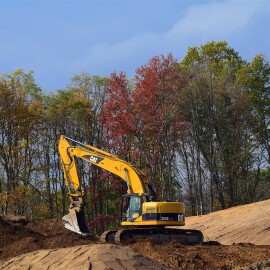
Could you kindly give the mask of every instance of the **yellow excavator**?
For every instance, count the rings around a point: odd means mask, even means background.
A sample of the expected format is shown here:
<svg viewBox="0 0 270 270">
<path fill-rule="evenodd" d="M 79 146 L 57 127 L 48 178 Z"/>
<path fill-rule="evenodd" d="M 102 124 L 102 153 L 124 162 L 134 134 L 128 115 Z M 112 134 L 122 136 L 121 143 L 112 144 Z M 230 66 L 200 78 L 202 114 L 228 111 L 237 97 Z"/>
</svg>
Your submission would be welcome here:
<svg viewBox="0 0 270 270">
<path fill-rule="evenodd" d="M 78 166 L 78 159 L 81 159 L 112 173 L 118 176 L 126 182 L 127 186 L 127 194 L 123 195 L 122 198 L 120 217 L 122 229 L 106 231 L 101 236 L 101 241 L 106 242 L 124 242 L 130 240 L 144 239 L 149 238 L 161 241 L 171 241 L 175 240 L 185 244 L 198 244 L 203 242 L 203 235 L 201 231 L 195 230 L 172 228 L 174 226 L 181 226 L 185 225 L 185 207 L 183 203 L 164 200 L 166 201 L 158 200 L 153 188 L 149 185 L 148 187 L 149 193 L 147 193 L 146 187 L 147 177 L 142 171 L 125 161 L 120 159 L 115 155 L 111 154 L 87 144 L 83 144 L 61 134 L 59 144 L 59 152 L 66 185 L 71 202 L 69 209 L 69 213 L 63 217 L 63 221 L 65 228 L 83 235 L 89 235 L 90 233 L 86 221 L 84 209 L 85 201 L 85 195 Z"/>
</svg>

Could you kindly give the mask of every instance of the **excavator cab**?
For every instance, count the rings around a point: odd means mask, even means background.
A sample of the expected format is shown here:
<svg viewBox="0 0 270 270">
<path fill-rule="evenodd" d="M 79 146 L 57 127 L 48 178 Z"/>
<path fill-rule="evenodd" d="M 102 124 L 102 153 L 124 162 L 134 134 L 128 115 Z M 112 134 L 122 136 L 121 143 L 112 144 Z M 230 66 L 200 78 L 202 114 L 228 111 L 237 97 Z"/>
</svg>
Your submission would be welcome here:
<svg viewBox="0 0 270 270">
<path fill-rule="evenodd" d="M 140 196 L 137 194 L 127 194 L 123 196 L 122 195 L 121 220 L 122 221 L 128 221 L 132 222 L 136 219 L 142 215 L 142 204 L 147 201 L 149 201 L 148 196 L 142 195 L 144 196 Z"/>
<path fill-rule="evenodd" d="M 123 221 L 133 221 L 141 215 L 142 204 L 141 201 L 141 197 L 137 195 L 131 195 L 127 194 L 122 197 L 121 219 Z"/>
</svg>

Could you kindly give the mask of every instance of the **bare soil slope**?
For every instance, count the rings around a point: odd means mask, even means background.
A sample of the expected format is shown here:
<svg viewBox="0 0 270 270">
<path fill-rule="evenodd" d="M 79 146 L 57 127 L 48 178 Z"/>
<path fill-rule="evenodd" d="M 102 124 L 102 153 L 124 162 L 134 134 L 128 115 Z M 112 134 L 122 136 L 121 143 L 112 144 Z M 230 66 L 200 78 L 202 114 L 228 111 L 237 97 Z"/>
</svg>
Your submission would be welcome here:
<svg viewBox="0 0 270 270">
<path fill-rule="evenodd" d="M 229 245 L 235 243 L 252 243 L 258 245 L 270 245 L 270 200 L 266 200 L 260 202 L 239 206 L 197 217 L 188 217 L 186 221 L 186 227 L 201 230 L 204 234 L 206 240 L 218 241 L 222 244 Z"/>
<path fill-rule="evenodd" d="M 186 246 L 176 242 L 162 243 L 148 240 L 130 244 L 125 246 L 108 244 L 101 244 L 97 239 L 91 238 L 86 239 L 78 235 L 63 229 L 61 222 L 56 220 L 50 220 L 18 225 L 0 219 L 0 270 L 15 269 L 87 269 L 100 270 L 104 269 L 125 270 L 160 269 L 184 269 L 188 270 L 203 269 L 222 269 L 249 270 L 270 269 L 270 200 L 237 207 L 213 213 L 200 217 L 193 217 L 187 218 L 187 227 L 202 230 L 206 237 L 207 242 L 197 246 Z"/>
</svg>

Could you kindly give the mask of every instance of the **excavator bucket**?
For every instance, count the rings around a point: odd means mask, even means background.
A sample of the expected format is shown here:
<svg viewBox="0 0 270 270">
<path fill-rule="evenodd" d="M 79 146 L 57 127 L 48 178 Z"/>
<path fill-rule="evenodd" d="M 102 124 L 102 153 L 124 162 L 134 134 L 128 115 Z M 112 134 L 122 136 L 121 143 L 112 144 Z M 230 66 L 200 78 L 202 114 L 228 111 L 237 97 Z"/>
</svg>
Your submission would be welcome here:
<svg viewBox="0 0 270 270">
<path fill-rule="evenodd" d="M 63 223 L 66 229 L 70 230 L 79 234 L 87 236 L 91 235 L 91 234 L 86 224 L 85 214 L 82 206 L 75 206 L 72 203 L 69 209 L 69 213 L 62 218 Z"/>
</svg>

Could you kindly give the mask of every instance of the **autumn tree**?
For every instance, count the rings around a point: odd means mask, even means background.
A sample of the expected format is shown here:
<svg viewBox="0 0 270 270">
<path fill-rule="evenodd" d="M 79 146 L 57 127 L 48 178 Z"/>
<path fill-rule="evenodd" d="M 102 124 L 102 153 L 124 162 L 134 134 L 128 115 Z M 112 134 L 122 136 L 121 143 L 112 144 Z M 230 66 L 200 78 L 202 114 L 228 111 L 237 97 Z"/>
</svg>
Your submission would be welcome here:
<svg viewBox="0 0 270 270">
<path fill-rule="evenodd" d="M 35 130 L 39 123 L 39 119 L 41 111 L 41 104 L 38 100 L 40 90 L 35 83 L 31 72 L 26 75 L 21 69 L 9 75 L 5 74 L 0 79 L 0 110 L 1 114 L 0 123 L 0 163 L 3 170 L 5 181 L 5 191 L 6 197 L 4 211 L 5 213 L 12 212 L 24 214 L 24 207 L 23 203 L 20 208 L 9 209 L 10 201 L 10 194 L 17 189 L 21 182 L 27 187 L 28 187 L 34 166 L 35 150 L 32 146 L 35 139 Z"/>
<path fill-rule="evenodd" d="M 111 75 L 109 87 L 106 89 L 107 97 L 102 110 L 102 119 L 106 130 L 111 140 L 118 149 L 118 152 L 122 153 L 122 157 L 146 170 L 149 175 L 150 181 L 161 197 L 172 198 L 176 196 L 175 189 L 178 184 L 174 167 L 176 155 L 175 151 L 179 135 L 185 128 L 186 124 L 181 117 L 178 104 L 179 100 L 179 93 L 183 86 L 183 80 L 179 73 L 177 62 L 171 54 L 166 57 L 162 56 L 152 58 L 148 63 L 137 70 L 134 81 L 129 81 L 124 73 L 117 75 L 114 73 Z"/>
<path fill-rule="evenodd" d="M 82 162 L 80 164 L 82 178 L 85 184 L 86 196 L 88 202 L 86 207 L 91 227 L 96 233 L 100 233 L 102 224 L 104 225 L 104 229 L 108 229 L 109 224 L 114 218 L 113 213 L 115 213 L 115 191 L 112 186 L 114 180 L 110 174 L 93 165 Z M 70 84 L 68 85 L 68 89 L 76 92 L 80 96 L 87 100 L 91 103 L 91 120 L 82 127 L 83 132 L 77 139 L 82 142 L 86 143 L 105 150 L 108 145 L 106 137 L 100 119 L 100 112 L 105 99 L 105 89 L 108 84 L 109 78 L 97 76 L 91 76 L 87 73 L 82 73 L 73 77 Z M 118 205 L 116 208 L 118 213 Z"/>
<path fill-rule="evenodd" d="M 185 129 L 189 124 L 183 120 L 182 114 L 179 109 L 180 95 L 184 85 L 184 81 L 179 71 L 177 62 L 170 53 L 167 57 L 162 56 L 152 58 L 149 63 L 137 69 L 135 78 L 136 84 L 136 89 L 133 95 L 133 102 L 138 124 L 137 142 L 137 146 L 142 152 L 144 159 L 143 159 L 149 170 L 151 181 L 159 194 L 164 198 L 175 198 L 176 195 L 175 190 L 178 184 L 177 174 L 175 166 L 176 156 L 176 150 L 179 143 L 179 139 Z"/>
</svg>

